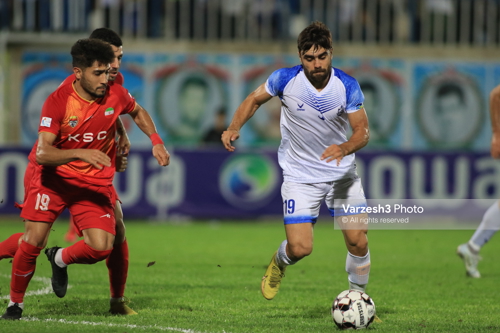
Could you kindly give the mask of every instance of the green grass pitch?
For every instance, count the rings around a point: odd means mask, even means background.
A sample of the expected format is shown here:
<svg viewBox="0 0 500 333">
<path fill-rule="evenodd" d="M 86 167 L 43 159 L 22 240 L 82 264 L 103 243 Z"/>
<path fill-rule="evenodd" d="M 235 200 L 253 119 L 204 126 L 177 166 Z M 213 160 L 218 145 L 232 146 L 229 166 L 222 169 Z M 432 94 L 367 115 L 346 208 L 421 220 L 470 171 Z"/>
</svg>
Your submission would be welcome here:
<svg viewBox="0 0 500 333">
<path fill-rule="evenodd" d="M 348 286 L 344 269 L 346 252 L 341 233 L 328 218 L 321 218 L 315 229 L 315 247 L 312 255 L 288 269 L 279 293 L 273 301 L 267 301 L 260 295 L 260 281 L 271 256 L 285 237 L 281 220 L 254 223 L 246 222 L 199 222 L 179 224 L 157 224 L 134 221 L 126 221 L 130 253 L 130 266 L 126 294 L 133 302 L 129 305 L 138 312 L 139 316 L 119 317 L 108 315 L 109 292 L 107 270 L 103 262 L 93 265 L 71 265 L 68 270 L 70 288 L 65 298 L 60 299 L 47 291 L 50 267 L 43 252 L 38 259 L 37 271 L 27 291 L 36 294 L 25 297 L 24 321 L 0 321 L 0 333 L 45 332 L 183 332 L 198 333 L 233 332 L 338 332 L 331 319 L 330 307 L 334 297 Z M 373 332 L 494 332 L 500 330 L 500 303 L 499 298 L 500 264 L 498 258 L 500 251 L 500 238 L 495 238 L 482 249 L 483 261 L 478 265 L 483 277 L 479 279 L 466 278 L 462 262 L 455 253 L 457 245 L 467 240 L 473 231 L 372 230 L 369 234 L 372 268 L 367 292 L 374 300 L 381 323 L 375 323 L 368 329 Z M 0 260 L 0 303 L 6 308 L 11 266 L 10 260 Z M 62 220 L 56 223 L 48 245 L 65 246 L 63 236 L 68 222 Z M 4 239 L 12 233 L 22 231 L 22 223 L 14 223 L 15 219 L 0 220 L 0 239 Z"/>
</svg>

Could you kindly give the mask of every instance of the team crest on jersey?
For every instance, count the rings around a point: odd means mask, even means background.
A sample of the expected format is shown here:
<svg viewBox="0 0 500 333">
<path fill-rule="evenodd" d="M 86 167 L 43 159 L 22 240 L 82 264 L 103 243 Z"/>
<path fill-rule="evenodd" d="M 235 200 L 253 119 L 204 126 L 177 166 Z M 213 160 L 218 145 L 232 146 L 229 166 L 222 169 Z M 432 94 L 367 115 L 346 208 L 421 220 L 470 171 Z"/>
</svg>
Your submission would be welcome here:
<svg viewBox="0 0 500 333">
<path fill-rule="evenodd" d="M 78 117 L 76 116 L 71 116 L 70 118 L 69 116 L 69 120 L 68 123 L 70 127 L 74 128 L 78 123 Z"/>
<path fill-rule="evenodd" d="M 342 115 L 345 111 L 345 107 L 343 106 L 344 105 L 340 106 L 337 112 L 337 116 L 338 116 Z"/>
<path fill-rule="evenodd" d="M 114 114 L 114 108 L 110 107 L 106 109 L 104 113 L 106 117 L 107 116 Z"/>
</svg>

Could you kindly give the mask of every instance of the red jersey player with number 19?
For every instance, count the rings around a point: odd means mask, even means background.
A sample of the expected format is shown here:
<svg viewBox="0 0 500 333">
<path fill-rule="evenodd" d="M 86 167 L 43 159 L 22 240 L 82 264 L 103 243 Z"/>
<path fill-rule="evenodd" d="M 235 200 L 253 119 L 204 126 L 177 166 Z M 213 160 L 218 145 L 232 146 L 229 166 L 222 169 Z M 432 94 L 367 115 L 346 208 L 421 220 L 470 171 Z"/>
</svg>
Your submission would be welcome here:
<svg viewBox="0 0 500 333">
<path fill-rule="evenodd" d="M 83 233 L 84 239 L 64 249 L 53 247 L 45 251 L 52 266 L 52 287 L 58 297 L 65 296 L 68 281 L 67 266 L 74 263 L 92 264 L 107 258 L 112 251 L 115 232 L 114 210 L 116 195 L 112 182 L 115 171 L 114 162 L 116 155 L 116 119 L 121 114 L 129 114 L 141 130 L 152 139 L 153 147 L 152 153 L 161 166 L 169 165 L 169 154 L 158 135 L 154 124 L 147 111 L 137 104 L 124 88 L 119 85 L 108 86 L 109 65 L 113 60 L 114 54 L 109 44 L 96 39 L 82 39 L 73 45 L 71 52 L 76 79 L 75 83 L 63 84 L 49 96 L 42 109 L 38 140 L 30 154 L 28 167 L 32 176 L 25 180 L 25 197 L 21 215 L 25 220 L 25 233 L 13 261 L 9 304 L 2 319 L 20 319 L 24 307 L 23 298 L 36 267 L 36 259 L 46 244 L 52 224 L 64 209 L 68 208 L 78 228 Z"/>
</svg>

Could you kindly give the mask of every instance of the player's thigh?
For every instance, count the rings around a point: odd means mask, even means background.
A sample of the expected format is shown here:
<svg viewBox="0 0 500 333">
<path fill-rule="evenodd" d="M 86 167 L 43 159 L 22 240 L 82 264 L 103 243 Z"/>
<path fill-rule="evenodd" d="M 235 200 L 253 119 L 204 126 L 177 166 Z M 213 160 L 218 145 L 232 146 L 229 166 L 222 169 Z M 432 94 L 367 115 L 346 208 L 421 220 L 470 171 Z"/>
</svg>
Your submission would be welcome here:
<svg viewBox="0 0 500 333">
<path fill-rule="evenodd" d="M 82 231 L 84 237 L 85 243 L 94 249 L 100 251 L 108 250 L 112 249 L 115 237 L 114 234 L 111 233 L 102 229 L 96 228 L 87 228 Z"/>
<path fill-rule="evenodd" d="M 366 199 L 360 178 L 356 177 L 357 178 L 351 178 L 343 179 L 331 182 L 331 187 L 326 196 L 325 201 L 331 215 L 335 217 L 349 215 L 356 215 L 365 212 L 360 209 L 367 207 Z"/>
<path fill-rule="evenodd" d="M 83 232 L 84 237 L 87 235 L 85 240 L 87 244 L 93 247 L 89 242 L 95 243 L 100 247 L 104 246 L 97 240 L 101 238 L 108 245 L 109 238 L 113 238 L 116 232 L 115 213 L 116 196 L 112 186 L 91 186 L 81 190 L 73 199 L 69 206 L 69 209 L 73 217 L 74 222 L 78 229 Z M 97 232 L 92 232 L 92 239 L 86 239 L 90 235 L 84 231 L 88 229 L 96 229 L 101 230 L 105 233 Z M 107 236 L 109 233 L 112 237 Z"/>
<path fill-rule="evenodd" d="M 320 207 L 328 191 L 328 186 L 324 183 L 308 184 L 289 182 L 285 181 L 282 185 L 281 191 L 283 202 L 284 225 L 308 223 L 316 223 L 319 213 Z"/>
<path fill-rule="evenodd" d="M 52 223 L 46 222 L 25 221 L 25 231 L 22 237 L 24 241 L 31 245 L 38 247 L 45 247 L 47 243 L 48 238 L 51 229 Z"/>
<path fill-rule="evenodd" d="M 23 205 L 20 205 L 22 210 L 20 216 L 24 219 L 28 221 L 46 222 L 52 224 L 66 207 L 67 202 L 66 197 L 67 195 L 65 186 L 60 186 L 59 183 L 61 182 L 59 178 L 46 175 L 43 176 L 43 182 L 41 170 L 37 168 L 31 168 L 31 171 L 27 170 L 31 176 L 31 180 L 25 179 L 25 193 Z"/>
<path fill-rule="evenodd" d="M 288 182 L 284 182 L 281 189 L 283 202 L 283 208 L 285 229 L 289 246 L 308 248 L 312 250 L 313 236 L 313 227 L 317 220 L 321 204 L 329 188 L 324 183 L 314 184 L 307 184 Z"/>
</svg>

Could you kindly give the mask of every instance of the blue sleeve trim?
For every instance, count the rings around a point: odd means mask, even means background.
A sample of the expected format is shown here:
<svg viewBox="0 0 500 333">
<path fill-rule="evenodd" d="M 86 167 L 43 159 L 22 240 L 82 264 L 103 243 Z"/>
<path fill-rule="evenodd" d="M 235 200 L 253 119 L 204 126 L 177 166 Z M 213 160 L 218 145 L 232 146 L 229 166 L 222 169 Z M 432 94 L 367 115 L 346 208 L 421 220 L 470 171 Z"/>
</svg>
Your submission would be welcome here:
<svg viewBox="0 0 500 333">
<path fill-rule="evenodd" d="M 346 111 L 356 111 L 363 108 L 364 96 L 358 83 L 356 79 L 337 68 L 333 68 L 336 77 L 338 77 L 340 81 L 344 84 L 346 91 Z"/>
<path fill-rule="evenodd" d="M 298 65 L 290 68 L 282 68 L 275 71 L 271 74 L 267 80 L 266 84 L 266 88 L 267 92 L 273 96 L 277 96 L 282 97 L 284 89 L 290 80 L 296 76 L 302 69 L 302 65 Z"/>
</svg>

